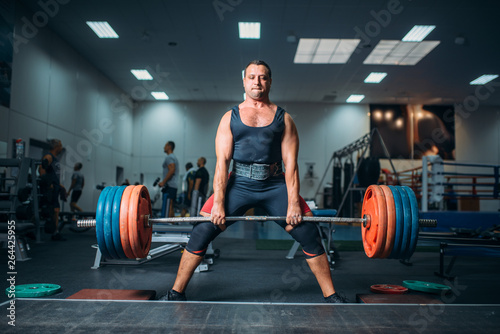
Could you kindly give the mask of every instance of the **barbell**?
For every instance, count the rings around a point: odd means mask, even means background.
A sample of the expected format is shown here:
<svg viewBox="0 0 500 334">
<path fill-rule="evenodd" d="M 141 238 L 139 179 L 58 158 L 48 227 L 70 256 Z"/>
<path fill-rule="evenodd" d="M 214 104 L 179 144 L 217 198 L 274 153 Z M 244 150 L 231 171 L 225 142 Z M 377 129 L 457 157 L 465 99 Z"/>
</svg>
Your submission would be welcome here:
<svg viewBox="0 0 500 334">
<path fill-rule="evenodd" d="M 361 223 L 363 244 L 366 255 L 371 258 L 382 258 L 409 259 L 415 250 L 418 238 L 419 227 L 437 227 L 437 221 L 432 219 L 418 219 L 418 204 L 414 193 L 410 187 L 402 186 L 370 185 L 364 194 L 361 218 L 302 216 L 303 221 L 310 222 L 345 223 Z M 101 193 L 98 200 L 96 213 L 96 219 L 86 220 L 78 220 L 77 227 L 96 227 L 96 233 L 99 249 L 104 257 L 115 259 L 135 258 L 145 258 L 148 254 L 151 246 L 152 234 L 152 225 L 156 223 L 209 222 L 211 217 L 187 217 L 151 218 L 152 211 L 149 193 L 146 187 L 142 185 L 132 186 L 105 187 Z M 226 221 L 286 221 L 286 216 L 234 216 L 226 217 Z"/>
</svg>

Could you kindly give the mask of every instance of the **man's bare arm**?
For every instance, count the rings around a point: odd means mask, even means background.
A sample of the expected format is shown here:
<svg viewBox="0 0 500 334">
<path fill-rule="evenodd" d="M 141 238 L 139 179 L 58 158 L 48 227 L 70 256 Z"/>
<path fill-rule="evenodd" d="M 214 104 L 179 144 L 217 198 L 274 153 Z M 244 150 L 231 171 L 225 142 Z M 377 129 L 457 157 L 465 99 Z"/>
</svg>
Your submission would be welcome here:
<svg viewBox="0 0 500 334">
<path fill-rule="evenodd" d="M 159 184 L 160 187 L 162 187 L 171 179 L 175 172 L 175 163 L 171 163 L 167 166 L 168 170 L 168 171 L 165 177 Z"/>
<path fill-rule="evenodd" d="M 220 225 L 225 223 L 225 210 L 224 206 L 226 189 L 228 180 L 228 171 L 233 152 L 233 136 L 230 127 L 231 111 L 228 111 L 221 119 L 217 132 L 215 143 L 217 161 L 214 176 L 213 186 L 214 192 L 214 203 L 211 216 L 212 218 L 212 222 L 216 225 Z"/>
<path fill-rule="evenodd" d="M 299 201 L 300 184 L 298 168 L 297 162 L 299 145 L 299 139 L 297 130 L 292 118 L 287 112 L 285 115 L 285 128 L 282 140 L 282 157 L 285 168 L 285 175 L 288 197 L 287 224 L 294 225 L 299 224 L 302 220 L 302 214 Z"/>
</svg>

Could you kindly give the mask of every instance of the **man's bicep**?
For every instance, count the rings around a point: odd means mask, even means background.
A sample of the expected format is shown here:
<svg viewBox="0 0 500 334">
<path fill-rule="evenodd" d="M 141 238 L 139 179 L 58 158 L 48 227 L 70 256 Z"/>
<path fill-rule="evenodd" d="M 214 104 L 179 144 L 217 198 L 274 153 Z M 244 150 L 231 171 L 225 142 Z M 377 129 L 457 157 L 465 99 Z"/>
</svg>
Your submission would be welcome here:
<svg viewBox="0 0 500 334">
<path fill-rule="evenodd" d="M 232 133 L 230 127 L 230 119 L 231 113 L 227 112 L 222 118 L 218 128 L 215 142 L 217 159 L 221 159 L 227 161 L 231 159 L 233 151 L 233 138 Z"/>
<path fill-rule="evenodd" d="M 292 163 L 297 160 L 299 144 L 299 139 L 297 130 L 295 125 L 291 117 L 286 113 L 285 120 L 285 129 L 284 134 L 282 140 L 282 150 L 283 160 L 286 166 L 287 163 Z"/>
</svg>

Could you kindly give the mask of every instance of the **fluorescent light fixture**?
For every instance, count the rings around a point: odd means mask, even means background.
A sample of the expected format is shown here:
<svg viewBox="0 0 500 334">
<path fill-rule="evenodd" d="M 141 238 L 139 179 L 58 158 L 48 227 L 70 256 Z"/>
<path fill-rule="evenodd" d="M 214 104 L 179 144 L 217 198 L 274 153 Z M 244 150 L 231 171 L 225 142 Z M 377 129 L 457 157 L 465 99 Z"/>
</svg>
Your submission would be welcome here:
<svg viewBox="0 0 500 334">
<path fill-rule="evenodd" d="M 132 69 L 131 72 L 138 80 L 153 80 L 153 78 L 150 73 L 146 70 L 140 69 Z"/>
<path fill-rule="evenodd" d="M 439 45 L 440 41 L 405 42 L 394 40 L 381 40 L 364 61 L 363 64 L 393 65 L 406 66 L 410 66 L 415 65 L 438 45 Z"/>
<path fill-rule="evenodd" d="M 380 83 L 387 75 L 387 73 L 383 72 L 371 72 L 364 81 L 366 83 Z"/>
<path fill-rule="evenodd" d="M 351 95 L 350 95 L 346 101 L 348 103 L 358 103 L 364 99 L 365 97 L 365 95 L 353 94 Z"/>
<path fill-rule="evenodd" d="M 104 21 L 86 21 L 87 25 L 96 33 L 99 38 L 116 38 L 120 37 L 117 34 L 109 24 L 108 22 Z"/>
<path fill-rule="evenodd" d="M 169 99 L 168 95 L 164 92 L 151 92 L 151 95 L 157 100 L 167 100 Z"/>
<path fill-rule="evenodd" d="M 325 39 L 301 38 L 299 41 L 294 59 L 294 63 L 332 64 L 342 64 L 346 63 L 356 48 L 360 41 L 360 39 Z"/>
<path fill-rule="evenodd" d="M 499 77 L 499 75 L 489 74 L 485 74 L 481 76 L 470 82 L 470 85 L 483 85 Z"/>
<path fill-rule="evenodd" d="M 419 42 L 423 41 L 428 34 L 436 28 L 436 26 L 432 25 L 416 25 L 403 37 L 402 41 L 405 42 Z"/>
<path fill-rule="evenodd" d="M 260 39 L 260 31 L 261 23 L 259 22 L 240 22 L 238 23 L 239 27 L 239 38 L 242 39 Z"/>
</svg>

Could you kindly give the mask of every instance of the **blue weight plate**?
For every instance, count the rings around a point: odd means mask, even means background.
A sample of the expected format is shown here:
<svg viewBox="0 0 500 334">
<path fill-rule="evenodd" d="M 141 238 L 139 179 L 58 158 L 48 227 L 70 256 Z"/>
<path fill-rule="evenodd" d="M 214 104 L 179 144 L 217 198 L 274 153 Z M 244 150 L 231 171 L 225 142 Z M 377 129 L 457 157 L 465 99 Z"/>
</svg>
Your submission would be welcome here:
<svg viewBox="0 0 500 334">
<path fill-rule="evenodd" d="M 402 241 L 401 246 L 399 258 L 403 260 L 408 258 L 407 255 L 409 252 L 410 243 L 411 235 L 411 208 L 409 199 L 407 193 L 401 187 L 397 187 L 398 190 L 401 196 L 403 212 L 404 222 L 403 226 L 404 226 L 402 237 Z"/>
<path fill-rule="evenodd" d="M 393 195 L 394 200 L 395 204 L 396 220 L 396 224 L 394 244 L 393 248 L 388 258 L 395 259 L 399 258 L 400 252 L 401 251 L 402 237 L 404 229 L 404 220 L 402 203 L 401 196 L 395 186 L 389 186 L 390 189 Z"/>
<path fill-rule="evenodd" d="M 419 227 L 419 214 L 418 203 L 415 195 L 412 189 L 404 185 L 403 188 L 406 192 L 409 198 L 411 210 L 411 236 L 409 249 L 407 255 L 407 259 L 411 258 L 416 248 L 417 243 L 418 239 Z"/>
<path fill-rule="evenodd" d="M 106 199 L 108 193 L 112 187 L 105 187 L 102 191 L 99 197 L 97 205 L 96 214 L 96 235 L 99 248 L 100 251 L 103 256 L 109 258 L 110 255 L 106 246 L 104 232 L 104 210 Z"/>
<path fill-rule="evenodd" d="M 120 208 L 122 196 L 126 186 L 122 186 L 117 189 L 113 199 L 112 214 L 112 226 L 113 244 L 117 254 L 120 259 L 126 259 L 127 257 L 124 252 L 121 242 L 120 231 Z"/>
<path fill-rule="evenodd" d="M 119 259 L 113 243 L 112 224 L 112 212 L 114 195 L 119 187 L 112 187 L 108 193 L 106 199 L 104 207 L 104 238 L 106 245 L 107 249 L 109 253 L 113 259 Z"/>
</svg>

